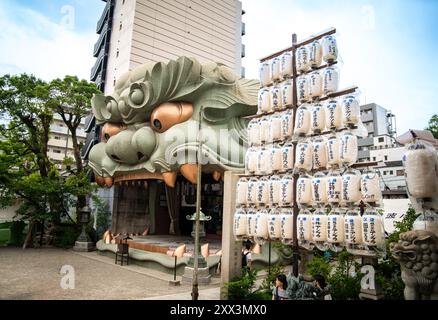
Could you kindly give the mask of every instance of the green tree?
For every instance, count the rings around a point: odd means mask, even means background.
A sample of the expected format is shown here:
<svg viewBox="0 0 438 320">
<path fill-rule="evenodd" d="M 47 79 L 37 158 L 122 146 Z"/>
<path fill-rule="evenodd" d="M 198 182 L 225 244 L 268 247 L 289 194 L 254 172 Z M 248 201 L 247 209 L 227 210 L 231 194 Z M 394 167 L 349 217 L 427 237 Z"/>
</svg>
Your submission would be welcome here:
<svg viewBox="0 0 438 320">
<path fill-rule="evenodd" d="M 428 125 L 425 129 L 430 131 L 437 140 L 438 138 L 438 114 L 434 114 L 429 121 Z"/>
<path fill-rule="evenodd" d="M 0 77 L 0 110 L 2 121 L 0 129 L 0 206 L 7 206 L 19 201 L 20 207 L 17 213 L 25 220 L 30 222 L 29 232 L 30 237 L 34 225 L 49 220 L 58 225 L 63 216 L 71 219 L 68 213 L 71 206 L 75 206 L 79 198 L 83 197 L 93 189 L 84 171 L 69 174 L 62 176 L 56 167 L 50 161 L 47 154 L 50 128 L 53 118 L 53 96 L 51 99 L 49 85 L 43 81 L 32 76 L 24 74 L 16 76 L 7 75 Z"/>
<path fill-rule="evenodd" d="M 49 86 L 50 96 L 49 104 L 53 111 L 58 114 L 66 125 L 72 142 L 74 159 L 76 167 L 76 174 L 81 174 L 84 169 L 80 152 L 83 145 L 78 141 L 78 129 L 83 119 L 90 114 L 91 106 L 91 99 L 93 94 L 100 93 L 96 85 L 85 80 L 80 80 L 74 76 L 65 76 L 64 79 L 56 79 L 50 82 Z M 79 196 L 78 198 L 77 209 L 78 209 L 86 205 L 86 196 Z"/>
</svg>

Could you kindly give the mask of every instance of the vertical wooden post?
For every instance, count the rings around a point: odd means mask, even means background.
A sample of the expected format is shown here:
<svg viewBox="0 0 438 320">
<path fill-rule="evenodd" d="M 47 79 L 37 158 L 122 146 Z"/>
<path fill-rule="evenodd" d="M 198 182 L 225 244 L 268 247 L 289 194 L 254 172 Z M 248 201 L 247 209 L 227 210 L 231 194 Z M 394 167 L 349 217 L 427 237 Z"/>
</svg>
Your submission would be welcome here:
<svg viewBox="0 0 438 320">
<path fill-rule="evenodd" d="M 224 174 L 224 189 L 228 192 L 224 192 L 223 205 L 223 215 L 222 238 L 221 276 L 221 300 L 227 300 L 227 292 L 225 286 L 226 283 L 231 281 L 233 277 L 238 276 L 241 272 L 241 252 L 242 246 L 240 241 L 236 241 L 234 237 L 233 230 L 234 216 L 237 187 L 236 188 L 239 176 L 231 171 L 226 171 Z"/>
<path fill-rule="evenodd" d="M 293 224 L 294 222 L 293 231 L 293 273 L 296 278 L 299 273 L 298 267 L 299 253 L 298 239 L 297 230 L 297 221 L 298 209 L 296 197 L 297 186 L 298 174 L 294 174 L 293 179 Z M 298 105 L 297 90 L 297 78 L 296 53 L 297 36 L 294 32 L 292 35 L 292 55 L 293 77 L 293 127 L 295 131 L 295 122 L 297 109 Z M 294 148 L 296 154 L 297 141 L 293 142 Z M 295 156 L 294 159 L 295 162 Z"/>
</svg>

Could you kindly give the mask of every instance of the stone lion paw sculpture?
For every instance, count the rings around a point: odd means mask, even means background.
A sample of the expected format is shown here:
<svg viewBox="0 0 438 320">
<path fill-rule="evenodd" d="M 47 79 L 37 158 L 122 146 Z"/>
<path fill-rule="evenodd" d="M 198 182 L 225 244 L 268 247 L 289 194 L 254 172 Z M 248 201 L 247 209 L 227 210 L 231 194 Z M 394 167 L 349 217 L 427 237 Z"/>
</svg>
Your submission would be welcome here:
<svg viewBox="0 0 438 320">
<path fill-rule="evenodd" d="M 438 237 L 429 231 L 417 230 L 402 233 L 398 242 L 391 245 L 391 251 L 394 258 L 400 262 L 402 279 L 405 284 L 405 289 L 404 294 L 406 300 L 438 300 Z"/>
</svg>

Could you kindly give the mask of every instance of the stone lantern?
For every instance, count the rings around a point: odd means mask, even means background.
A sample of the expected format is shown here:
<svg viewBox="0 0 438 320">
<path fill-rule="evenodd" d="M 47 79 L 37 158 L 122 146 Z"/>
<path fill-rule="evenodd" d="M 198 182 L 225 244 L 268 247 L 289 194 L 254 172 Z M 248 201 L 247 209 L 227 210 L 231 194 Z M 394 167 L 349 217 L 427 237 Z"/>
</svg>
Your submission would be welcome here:
<svg viewBox="0 0 438 320">
<path fill-rule="evenodd" d="M 94 244 L 91 240 L 86 231 L 86 227 L 90 220 L 91 216 L 91 211 L 89 207 L 85 206 L 79 211 L 78 216 L 78 222 L 82 224 L 82 231 L 75 243 L 75 245 L 73 248 L 74 251 L 79 251 L 86 252 L 93 251 L 96 249 Z"/>
</svg>

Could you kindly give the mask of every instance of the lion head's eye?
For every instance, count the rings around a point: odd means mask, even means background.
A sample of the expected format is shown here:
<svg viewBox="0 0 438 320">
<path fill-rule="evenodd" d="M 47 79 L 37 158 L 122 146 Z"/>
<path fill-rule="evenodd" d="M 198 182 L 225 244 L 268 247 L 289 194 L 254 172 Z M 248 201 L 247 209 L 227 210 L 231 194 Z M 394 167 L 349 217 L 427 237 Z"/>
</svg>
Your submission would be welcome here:
<svg viewBox="0 0 438 320">
<path fill-rule="evenodd" d="M 155 108 L 152 113 L 150 119 L 150 124 L 152 129 L 157 132 L 162 133 L 166 131 L 173 126 L 177 124 L 181 123 L 190 119 L 193 114 L 193 105 L 189 103 L 181 102 L 169 102 L 161 105 Z"/>
<path fill-rule="evenodd" d="M 126 125 L 117 123 L 107 123 L 103 126 L 102 131 L 102 136 L 104 141 L 106 142 L 113 136 L 117 134 L 126 129 Z"/>
</svg>

